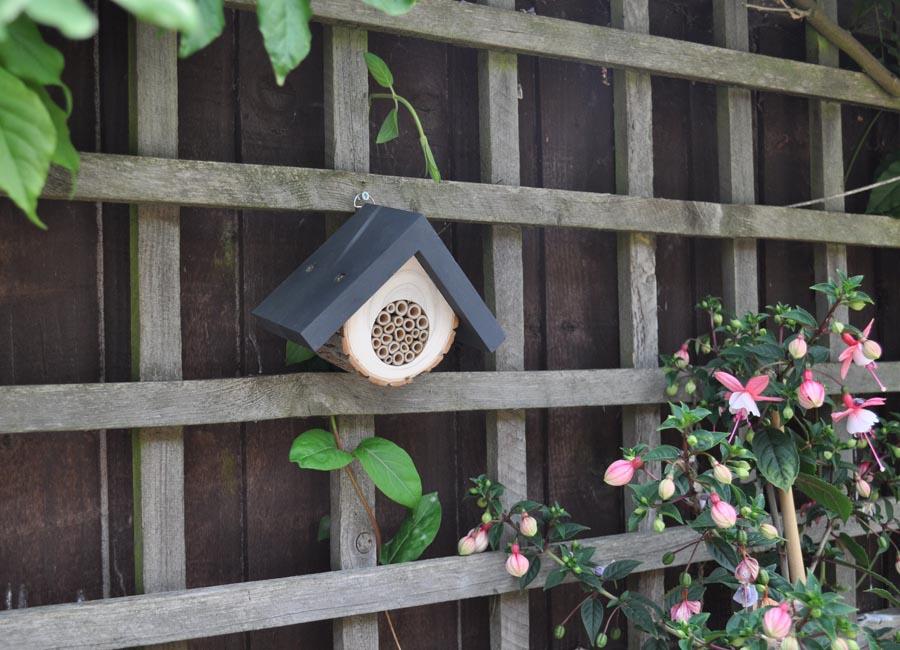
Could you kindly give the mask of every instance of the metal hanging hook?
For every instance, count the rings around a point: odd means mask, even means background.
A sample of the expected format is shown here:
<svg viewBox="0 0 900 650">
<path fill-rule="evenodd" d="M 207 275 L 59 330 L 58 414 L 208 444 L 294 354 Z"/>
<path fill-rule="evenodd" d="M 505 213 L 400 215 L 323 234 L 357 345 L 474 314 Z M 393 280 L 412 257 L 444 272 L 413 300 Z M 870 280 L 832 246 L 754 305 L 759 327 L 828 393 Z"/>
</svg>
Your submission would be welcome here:
<svg viewBox="0 0 900 650">
<path fill-rule="evenodd" d="M 374 200 L 368 192 L 369 191 L 363 191 L 363 192 L 356 194 L 353 200 L 353 206 L 358 209 L 362 207 L 366 203 L 370 203 L 375 204 Z"/>
</svg>

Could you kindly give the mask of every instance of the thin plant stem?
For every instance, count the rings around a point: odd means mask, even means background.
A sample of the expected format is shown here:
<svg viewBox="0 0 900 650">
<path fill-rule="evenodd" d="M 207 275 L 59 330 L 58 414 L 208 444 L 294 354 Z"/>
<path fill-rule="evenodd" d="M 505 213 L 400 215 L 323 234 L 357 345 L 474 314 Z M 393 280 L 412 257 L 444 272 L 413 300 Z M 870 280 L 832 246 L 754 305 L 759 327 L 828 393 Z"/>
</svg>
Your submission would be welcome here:
<svg viewBox="0 0 900 650">
<path fill-rule="evenodd" d="M 847 167 L 844 177 L 844 181 L 845 187 L 862 148 L 867 140 L 875 124 L 884 112 L 883 110 L 879 110 L 871 120 L 864 132 L 861 136 L 855 148 Z"/>
<path fill-rule="evenodd" d="M 384 614 L 393 638 L 393 640 L 398 650 L 402 650 L 398 637 L 397 633 L 395 628 L 389 611 L 385 610 L 383 612 Z"/>
<path fill-rule="evenodd" d="M 401 103 L 408 111 L 414 122 L 420 138 L 426 137 L 423 126 L 415 109 L 410 102 L 403 97 L 392 92 L 391 94 L 383 93 L 374 93 L 370 95 L 370 100 L 379 99 L 385 99 Z"/>
<path fill-rule="evenodd" d="M 828 523 L 822 539 L 810 563 L 808 570 L 808 575 L 813 575 L 818 564 L 824 553 L 826 547 L 830 539 L 834 524 L 834 520 L 830 519 Z"/>
</svg>

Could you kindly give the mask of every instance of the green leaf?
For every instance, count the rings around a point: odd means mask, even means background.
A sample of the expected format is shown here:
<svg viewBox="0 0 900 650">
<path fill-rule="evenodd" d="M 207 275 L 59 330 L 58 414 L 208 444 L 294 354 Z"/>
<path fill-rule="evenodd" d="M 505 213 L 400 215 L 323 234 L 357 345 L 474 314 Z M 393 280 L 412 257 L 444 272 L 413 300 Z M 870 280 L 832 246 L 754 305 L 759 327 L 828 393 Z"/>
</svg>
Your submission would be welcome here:
<svg viewBox="0 0 900 650">
<path fill-rule="evenodd" d="M 371 437 L 363 440 L 353 452 L 375 485 L 390 499 L 411 509 L 415 507 L 422 495 L 422 487 L 419 475 L 412 460 L 405 450 L 389 440 L 377 437 Z"/>
<path fill-rule="evenodd" d="M 330 515 L 324 515 L 320 520 L 318 525 L 317 536 L 317 541 L 322 542 L 330 539 L 330 527 L 331 519 Z"/>
<path fill-rule="evenodd" d="M 301 434 L 293 441 L 289 455 L 290 461 L 297 463 L 302 469 L 309 469 L 327 471 L 343 468 L 353 460 L 351 454 L 337 448 L 335 438 L 331 432 L 321 429 L 311 429 Z"/>
<path fill-rule="evenodd" d="M 752 444 L 754 454 L 757 456 L 759 470 L 768 481 L 780 489 L 787 490 L 792 486 L 799 473 L 799 455 L 792 435 L 776 429 L 762 429 L 755 434 Z"/>
<path fill-rule="evenodd" d="M 0 67 L 0 187 L 34 224 L 43 229 L 47 229 L 36 213 L 37 199 L 45 183 L 51 160 L 56 148 L 55 127 L 39 96 L 18 79 L 4 69 Z"/>
<path fill-rule="evenodd" d="M 27 5 L 30 0 L 0 0 L 0 28 L 1 28 L 16 19 L 16 18 Z"/>
<path fill-rule="evenodd" d="M 56 133 L 56 147 L 52 157 L 51 162 L 68 170 L 74 175 L 78 173 L 80 166 L 80 158 L 78 153 L 71 141 L 70 133 L 67 122 L 68 116 L 60 106 L 54 102 L 47 91 L 42 86 L 29 86 L 39 96 L 53 123 Z"/>
<path fill-rule="evenodd" d="M 537 576 L 541 568 L 541 560 L 539 556 L 535 556 L 529 560 L 529 569 L 525 574 L 518 579 L 518 584 L 520 589 L 525 589 Z"/>
<path fill-rule="evenodd" d="M 287 341 L 285 349 L 285 365 L 288 366 L 299 364 L 304 362 L 316 356 L 313 351 L 292 341 Z"/>
<path fill-rule="evenodd" d="M 601 577 L 603 581 L 615 581 L 623 579 L 632 573 L 636 567 L 640 565 L 641 561 L 631 560 L 621 560 L 612 562 L 604 568 Z"/>
<path fill-rule="evenodd" d="M 817 327 L 818 323 L 813 315 L 803 308 L 799 307 L 785 311 L 782 315 L 785 319 L 789 319 L 810 327 Z"/>
<path fill-rule="evenodd" d="M 64 67 L 64 58 L 61 52 L 45 42 L 36 24 L 26 16 L 22 16 L 7 26 L 8 34 L 6 41 L 0 41 L 0 63 L 6 70 L 24 81 L 31 81 L 43 85 L 60 85 L 62 72 Z"/>
<path fill-rule="evenodd" d="M 595 597 L 585 600 L 582 604 L 580 609 L 582 622 L 587 633 L 587 637 L 593 642 L 597 637 L 603 624 L 604 612 L 604 606 L 600 599 Z"/>
<path fill-rule="evenodd" d="M 874 188 L 870 192 L 866 212 L 872 214 L 879 214 L 900 217 L 900 180 L 889 184 Z M 894 152 L 885 159 L 875 172 L 875 182 L 884 181 L 900 175 L 900 152 Z"/>
<path fill-rule="evenodd" d="M 424 135 L 420 137 L 420 143 L 425 159 L 427 172 L 435 182 L 441 182 L 441 175 L 435 160 L 427 138 Z"/>
<path fill-rule="evenodd" d="M 200 16 L 197 6 L 192 0 L 113 0 L 118 4 L 141 20 L 167 30 L 175 30 L 189 33 L 197 30 Z"/>
<path fill-rule="evenodd" d="M 72 39 L 87 39 L 95 33 L 98 25 L 96 17 L 80 0 L 41 0 L 37 2 L 29 2 L 25 10 L 26 14 L 36 22 L 56 28 L 66 37 Z"/>
<path fill-rule="evenodd" d="M 567 569 L 557 569 L 550 572 L 548 575 L 543 588 L 546 591 L 556 587 L 564 581 L 567 575 Z"/>
<path fill-rule="evenodd" d="M 441 523 L 442 512 L 436 491 L 423 496 L 401 525 L 394 537 L 382 546 L 380 560 L 382 564 L 394 564 L 417 560 L 436 537 Z"/>
<path fill-rule="evenodd" d="M 851 500 L 834 485 L 822 480 L 815 476 L 801 473 L 796 477 L 796 487 L 802 492 L 817 502 L 831 512 L 838 515 L 844 522 L 852 515 L 853 506 Z M 756 438 L 754 438 L 754 446 L 756 443 Z"/>
<path fill-rule="evenodd" d="M 620 601 L 620 606 L 622 612 L 630 622 L 643 631 L 654 635 L 657 633 L 655 624 L 650 610 L 640 602 L 626 598 L 624 593 Z"/>
<path fill-rule="evenodd" d="M 376 144 L 383 144 L 392 140 L 399 136 L 398 114 L 397 108 L 393 108 L 387 115 L 381 126 L 376 138 Z"/>
<path fill-rule="evenodd" d="M 697 443 L 691 447 L 691 451 L 699 452 L 706 451 L 715 447 L 725 440 L 729 436 L 729 432 L 720 432 L 701 430 L 697 430 L 692 433 L 697 439 Z"/>
<path fill-rule="evenodd" d="M 728 570 L 733 572 L 739 562 L 738 556 L 732 545 L 717 537 L 711 537 L 706 540 L 707 548 L 715 561 L 721 566 Z"/>
<path fill-rule="evenodd" d="M 363 56 L 370 74 L 377 83 L 383 87 L 389 89 L 393 86 L 394 80 L 393 76 L 388 66 L 385 61 L 376 55 L 370 52 L 366 52 Z"/>
<path fill-rule="evenodd" d="M 364 3 L 376 8 L 391 16 L 398 16 L 408 12 L 415 6 L 417 0 L 363 0 Z"/>
<path fill-rule="evenodd" d="M 312 14 L 309 0 L 258 0 L 257 13 L 260 31 L 263 36 L 265 48 L 268 54 L 279 86 L 283 85 L 286 77 L 309 54 L 312 38 L 309 24 Z"/>
<path fill-rule="evenodd" d="M 670 460 L 678 458 L 681 454 L 679 450 L 673 446 L 669 445 L 661 445 L 646 453 L 641 455 L 641 459 L 645 462 L 649 462 L 665 460 Z"/>
<path fill-rule="evenodd" d="M 199 17 L 196 29 L 184 32 L 181 36 L 179 47 L 179 57 L 185 58 L 206 47 L 221 34 L 225 23 L 223 4 L 223 0 L 196 0 Z"/>
</svg>

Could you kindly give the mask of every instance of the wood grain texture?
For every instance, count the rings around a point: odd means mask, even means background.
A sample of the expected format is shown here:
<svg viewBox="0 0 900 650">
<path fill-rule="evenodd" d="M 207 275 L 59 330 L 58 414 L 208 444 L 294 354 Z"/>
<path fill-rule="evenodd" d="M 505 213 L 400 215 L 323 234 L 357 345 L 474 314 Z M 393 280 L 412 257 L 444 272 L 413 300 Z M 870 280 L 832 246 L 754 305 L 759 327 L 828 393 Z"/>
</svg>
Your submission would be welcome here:
<svg viewBox="0 0 900 650">
<path fill-rule="evenodd" d="M 345 213 L 352 211 L 352 197 L 365 189 L 385 204 L 421 212 L 431 219 L 490 224 L 503 223 L 530 226 L 551 226 L 720 238 L 761 238 L 796 241 L 831 242 L 879 247 L 900 247 L 900 221 L 878 215 L 831 213 L 766 205 L 736 205 L 563 190 L 448 181 L 437 183 L 424 179 L 281 166 L 175 160 L 102 154 L 82 154 L 82 168 L 74 196 L 76 200 L 239 208 L 257 210 L 310 210 Z M 44 192 L 46 198 L 66 199 L 72 194 L 67 176 L 53 169 Z M 851 217 L 855 227 L 847 230 L 846 223 Z"/>
<path fill-rule="evenodd" d="M 175 641 L 191 637 L 204 637 L 377 612 L 387 607 L 400 608 L 518 591 L 518 581 L 505 573 L 503 566 L 507 555 L 503 552 L 489 552 L 467 557 L 453 556 L 395 565 L 355 569 L 145 595 L 0 612 L 0 649 L 28 647 L 33 650 L 66 647 L 114 648 Z M 696 539 L 696 533 L 683 526 L 660 534 L 643 532 L 584 539 L 582 544 L 596 548 L 593 560 L 602 565 L 624 557 L 642 560 L 640 571 L 655 571 L 664 568 L 660 558 L 667 551 Z M 528 588 L 541 588 L 552 568 L 548 562 Z M 689 562 L 691 548 L 679 552 L 671 566 L 681 566 Z M 699 545 L 693 559 L 695 563 L 712 559 L 704 545 Z M 825 526 L 817 526 L 806 531 L 814 541 L 820 539 Z M 861 529 L 854 521 L 845 531 L 852 536 L 862 533 Z"/>
<path fill-rule="evenodd" d="M 826 197 L 842 193 L 844 189 L 844 168 L 841 105 L 833 102 L 817 100 L 809 100 L 810 137 L 810 192 L 813 197 Z M 849 273 L 846 246 L 826 243 L 816 245 L 813 251 L 816 282 L 824 282 L 835 278 L 838 269 Z M 807 60 L 820 65 L 834 67 L 839 65 L 839 50 L 808 27 L 806 34 Z M 856 585 L 857 576 L 855 568 L 835 566 L 835 584 L 846 585 Z M 838 335 L 830 334 L 829 341 L 831 359 L 835 361 L 845 346 Z M 837 0 L 819 0 L 819 7 L 833 20 L 837 21 Z M 822 207 L 825 211 L 843 212 L 845 208 L 843 197 L 826 200 Z M 823 318 L 829 309 L 824 295 L 816 294 L 816 313 L 818 318 Z M 851 606 L 857 607 L 857 590 L 853 587 L 844 593 L 844 602 Z M 849 311 L 845 305 L 837 309 L 834 315 L 837 320 L 846 323 L 849 319 Z M 846 450 L 841 454 L 845 461 L 853 463 L 853 450 Z"/>
<path fill-rule="evenodd" d="M 364 172 L 369 170 L 369 131 L 368 72 L 363 56 L 367 49 L 367 33 L 362 30 L 336 26 L 325 29 L 324 60 L 326 163 L 335 169 Z M 365 510 L 346 472 L 331 472 L 331 569 L 343 569 L 376 566 L 378 557 L 375 536 Z M 378 623 L 376 614 L 337 619 L 333 623 L 333 647 L 337 650 L 376 650 L 379 644 Z M 345 447 L 352 450 L 364 439 L 373 435 L 375 428 L 374 416 L 340 416 L 336 420 Z M 365 499 L 374 509 L 375 503 L 375 486 L 364 472 L 357 472 L 358 480 Z M 326 235 L 333 233 L 344 220 L 339 216 L 330 216 L 326 225 Z"/>
<path fill-rule="evenodd" d="M 180 229 L 179 208 L 175 206 L 136 206 L 132 224 L 132 256 L 133 364 L 138 380 L 146 382 L 180 379 L 182 372 L 180 286 Z M 134 472 L 135 498 L 135 527 L 139 588 L 148 593 L 184 588 L 186 583 L 184 523 L 184 471 L 182 430 L 176 426 L 162 429 L 136 431 L 133 441 L 135 464 Z M 177 157 L 177 36 L 173 33 L 163 33 L 149 25 L 138 23 L 134 26 L 134 54 L 132 76 L 134 137 L 139 155 Z"/>
<path fill-rule="evenodd" d="M 478 61 L 481 179 L 483 183 L 516 185 L 520 182 L 517 56 L 511 53 L 482 51 Z M 524 371 L 523 263 L 522 234 L 520 226 L 497 225 L 485 230 L 486 239 L 483 246 L 485 295 L 488 304 L 506 335 L 505 341 L 488 362 L 490 368 L 502 371 Z M 487 474 L 506 487 L 504 503 L 508 506 L 527 497 L 525 412 L 520 409 L 489 413 L 487 417 Z M 501 594 L 491 603 L 490 632 L 492 650 L 512 650 L 529 647 L 529 606 L 527 594 Z M 486 0 L 483 4 L 506 10 L 515 10 L 515 0 Z"/>
<path fill-rule="evenodd" d="M 619 333 L 620 362 L 623 367 L 654 368 L 658 365 L 658 331 L 656 265 L 656 242 L 654 236 L 646 233 L 620 233 L 618 239 Z M 653 163 L 652 92 L 650 74 L 626 70 L 614 74 L 616 182 L 616 190 L 622 194 L 646 197 L 653 196 Z M 622 445 L 628 449 L 642 443 L 654 447 L 660 443 L 658 408 L 652 404 L 623 408 L 622 421 Z M 613 0 L 612 5 L 612 25 L 626 32 L 640 34 L 649 34 L 649 2 L 645 0 Z M 664 592 L 664 573 L 660 571 L 643 573 L 630 581 L 630 587 L 655 602 L 662 600 Z M 628 646 L 634 650 L 641 647 L 645 636 L 629 620 L 628 627 Z M 638 526 L 641 531 L 652 531 L 653 517 L 648 517 Z M 630 496 L 626 496 L 624 513 L 626 518 L 636 504 Z"/>
<path fill-rule="evenodd" d="M 750 90 L 731 87 L 718 87 L 717 92 L 717 121 L 719 176 L 719 198 L 724 203 L 755 204 L 753 133 L 753 116 Z M 738 315 L 757 311 L 758 304 L 757 242 L 751 238 L 724 240 L 722 254 L 723 296 L 726 309 Z M 749 50 L 749 41 L 747 8 L 739 3 L 723 2 L 714 4 L 714 31 L 717 46 L 745 52 Z"/>
<path fill-rule="evenodd" d="M 433 40 L 469 47 L 513 52 L 701 81 L 735 85 L 900 110 L 900 100 L 890 97 L 864 74 L 846 71 L 831 71 L 812 65 L 632 32 L 467 3 L 449 2 L 445 0 L 423 0 L 409 13 L 401 17 L 391 17 L 373 8 L 360 6 L 352 0 L 317 0 L 312 3 L 314 19 L 327 24 L 340 24 Z M 230 0 L 227 5 L 249 11 L 255 8 L 255 0 Z"/>
</svg>

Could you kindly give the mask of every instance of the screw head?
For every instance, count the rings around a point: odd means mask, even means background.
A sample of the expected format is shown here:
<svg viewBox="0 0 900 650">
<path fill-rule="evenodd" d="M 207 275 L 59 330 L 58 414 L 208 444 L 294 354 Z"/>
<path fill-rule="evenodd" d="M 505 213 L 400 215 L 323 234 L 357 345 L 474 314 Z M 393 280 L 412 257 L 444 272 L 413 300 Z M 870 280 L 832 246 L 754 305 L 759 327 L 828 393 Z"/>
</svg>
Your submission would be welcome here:
<svg viewBox="0 0 900 650">
<path fill-rule="evenodd" d="M 362 554 L 366 554 L 370 552 L 375 544 L 372 535 L 368 532 L 363 532 L 357 536 L 355 544 L 357 551 Z"/>
</svg>

